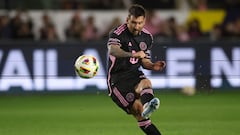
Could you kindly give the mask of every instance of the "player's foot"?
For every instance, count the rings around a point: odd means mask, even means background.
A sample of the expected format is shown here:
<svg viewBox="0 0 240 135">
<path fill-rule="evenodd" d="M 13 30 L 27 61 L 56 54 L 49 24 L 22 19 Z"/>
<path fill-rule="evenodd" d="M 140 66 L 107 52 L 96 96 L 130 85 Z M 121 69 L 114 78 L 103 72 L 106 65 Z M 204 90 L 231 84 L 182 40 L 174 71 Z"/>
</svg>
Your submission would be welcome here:
<svg viewBox="0 0 240 135">
<path fill-rule="evenodd" d="M 160 104 L 160 100 L 157 98 L 153 98 L 150 102 L 146 103 L 143 108 L 144 108 L 143 112 L 142 113 L 142 117 L 147 118 L 149 118 L 153 112 L 159 108 Z"/>
</svg>

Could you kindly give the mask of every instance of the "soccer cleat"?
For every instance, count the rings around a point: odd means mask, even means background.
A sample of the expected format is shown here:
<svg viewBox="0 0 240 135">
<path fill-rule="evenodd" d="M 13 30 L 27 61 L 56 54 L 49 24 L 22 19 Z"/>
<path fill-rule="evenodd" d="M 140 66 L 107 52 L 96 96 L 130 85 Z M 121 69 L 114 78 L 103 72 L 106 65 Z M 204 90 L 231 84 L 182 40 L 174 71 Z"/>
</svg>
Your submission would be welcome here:
<svg viewBox="0 0 240 135">
<path fill-rule="evenodd" d="M 147 118 L 149 118 L 153 112 L 159 108 L 160 104 L 160 100 L 157 98 L 153 98 L 152 100 L 144 105 L 144 109 L 142 113 L 142 117 Z"/>
</svg>

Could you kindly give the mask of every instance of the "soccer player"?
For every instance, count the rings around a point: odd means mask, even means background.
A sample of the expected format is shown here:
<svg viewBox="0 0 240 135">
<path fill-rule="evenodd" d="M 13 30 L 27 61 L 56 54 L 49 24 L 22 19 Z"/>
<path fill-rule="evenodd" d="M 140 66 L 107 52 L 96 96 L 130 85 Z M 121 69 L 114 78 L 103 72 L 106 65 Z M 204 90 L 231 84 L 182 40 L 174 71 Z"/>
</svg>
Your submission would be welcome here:
<svg viewBox="0 0 240 135">
<path fill-rule="evenodd" d="M 108 66 L 108 73 L 107 82 L 108 86 L 109 94 L 114 102 L 127 113 L 134 116 L 138 122 L 138 126 L 148 135 L 161 135 L 160 131 L 156 127 L 155 125 L 151 123 L 150 116 L 159 106 L 160 102 L 158 98 L 154 97 L 152 86 L 150 80 L 146 78 L 140 67 L 150 70 L 161 71 L 166 65 L 164 61 L 157 61 L 153 63 L 150 59 L 150 50 L 152 46 L 153 40 L 152 36 L 147 30 L 143 28 L 145 23 L 146 13 L 145 9 L 140 5 L 133 5 L 129 8 L 129 12 L 125 23 L 112 30 L 109 35 L 108 46 L 109 55 Z"/>
</svg>

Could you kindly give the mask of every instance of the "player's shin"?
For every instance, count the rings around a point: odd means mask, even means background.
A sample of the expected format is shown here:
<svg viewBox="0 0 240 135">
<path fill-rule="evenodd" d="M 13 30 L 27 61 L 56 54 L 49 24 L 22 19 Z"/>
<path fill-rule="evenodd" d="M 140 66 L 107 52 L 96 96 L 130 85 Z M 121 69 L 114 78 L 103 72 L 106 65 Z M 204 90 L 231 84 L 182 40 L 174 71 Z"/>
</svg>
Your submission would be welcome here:
<svg viewBox="0 0 240 135">
<path fill-rule="evenodd" d="M 161 135 L 160 131 L 158 130 L 154 124 L 152 124 L 150 119 L 143 119 L 145 120 L 138 121 L 138 126 L 142 129 L 145 134 L 146 132 L 146 135 Z"/>
</svg>

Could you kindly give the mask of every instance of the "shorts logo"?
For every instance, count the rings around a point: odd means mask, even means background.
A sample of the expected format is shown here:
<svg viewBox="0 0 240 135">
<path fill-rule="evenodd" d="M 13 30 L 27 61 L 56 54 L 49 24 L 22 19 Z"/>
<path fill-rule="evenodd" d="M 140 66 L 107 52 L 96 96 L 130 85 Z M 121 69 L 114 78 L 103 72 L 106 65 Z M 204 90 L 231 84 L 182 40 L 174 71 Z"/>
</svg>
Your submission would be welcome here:
<svg viewBox="0 0 240 135">
<path fill-rule="evenodd" d="M 127 101 L 130 102 L 134 101 L 134 97 L 135 98 L 133 93 L 127 93 L 126 98 Z"/>
<path fill-rule="evenodd" d="M 139 46 L 142 51 L 143 49 L 143 51 L 147 49 L 147 46 L 145 42 L 140 42 Z"/>
</svg>

